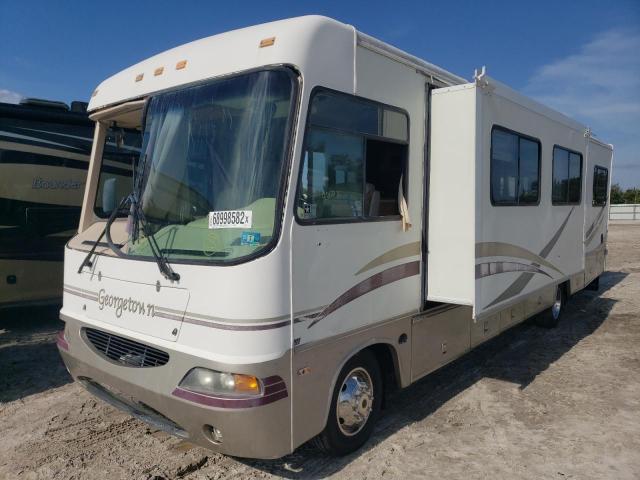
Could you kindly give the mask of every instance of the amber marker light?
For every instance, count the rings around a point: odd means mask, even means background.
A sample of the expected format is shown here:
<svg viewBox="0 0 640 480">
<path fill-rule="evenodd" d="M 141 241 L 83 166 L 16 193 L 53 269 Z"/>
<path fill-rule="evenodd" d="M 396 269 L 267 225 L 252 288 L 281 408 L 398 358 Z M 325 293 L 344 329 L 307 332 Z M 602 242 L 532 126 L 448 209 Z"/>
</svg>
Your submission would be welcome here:
<svg viewBox="0 0 640 480">
<path fill-rule="evenodd" d="M 240 374 L 234 374 L 235 388 L 235 392 L 242 394 L 247 394 L 256 395 L 260 393 L 260 386 L 257 378 L 253 376 Z"/>
<path fill-rule="evenodd" d="M 140 74 L 138 74 L 135 78 L 135 82 L 139 82 L 143 80 L 144 76 L 144 74 L 142 73 Z"/>
<path fill-rule="evenodd" d="M 164 67 L 159 67 L 154 70 L 154 76 L 158 76 L 163 74 L 164 70 Z"/>
<path fill-rule="evenodd" d="M 271 37 L 260 40 L 259 48 L 262 48 L 272 46 L 274 45 L 276 38 L 277 37 Z"/>
<path fill-rule="evenodd" d="M 187 60 L 182 60 L 178 62 L 177 61 L 175 68 L 177 70 L 179 70 L 184 69 L 187 65 Z"/>
</svg>

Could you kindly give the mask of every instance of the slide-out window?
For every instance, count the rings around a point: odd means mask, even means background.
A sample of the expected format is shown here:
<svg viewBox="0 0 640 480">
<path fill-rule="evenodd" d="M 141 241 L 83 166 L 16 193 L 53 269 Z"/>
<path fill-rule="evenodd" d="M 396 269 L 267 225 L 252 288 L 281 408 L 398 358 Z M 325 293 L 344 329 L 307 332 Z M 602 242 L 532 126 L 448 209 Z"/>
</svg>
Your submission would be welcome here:
<svg viewBox="0 0 640 480">
<path fill-rule="evenodd" d="M 608 194 L 607 190 L 608 184 L 608 169 L 600 166 L 595 166 L 594 172 L 593 183 L 593 206 L 601 206 L 606 205 Z"/>
<path fill-rule="evenodd" d="M 296 216 L 303 222 L 332 222 L 368 220 L 395 217 L 399 215 L 399 197 L 401 184 L 406 185 L 409 125 L 408 115 L 398 109 L 349 95 L 317 89 L 310 102 L 296 206 Z"/>
<path fill-rule="evenodd" d="M 493 205 L 503 206 L 514 205 L 537 205 L 539 201 L 540 175 L 540 140 L 499 127 L 493 126 L 491 142 L 491 200 Z"/>
<path fill-rule="evenodd" d="M 582 155 L 564 148 L 554 145 L 553 155 L 552 202 L 554 205 L 575 204 L 579 204 L 581 200 L 582 170 Z"/>
</svg>

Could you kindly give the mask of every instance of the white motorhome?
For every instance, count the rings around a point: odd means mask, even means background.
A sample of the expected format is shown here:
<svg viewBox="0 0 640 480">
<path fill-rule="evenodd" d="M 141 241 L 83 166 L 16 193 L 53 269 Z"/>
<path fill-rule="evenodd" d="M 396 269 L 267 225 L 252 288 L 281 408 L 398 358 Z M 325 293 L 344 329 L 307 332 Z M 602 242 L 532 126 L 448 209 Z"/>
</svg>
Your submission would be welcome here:
<svg viewBox="0 0 640 480">
<path fill-rule="evenodd" d="M 94 91 L 88 110 L 97 123 L 79 231 L 66 247 L 62 319 L 67 323 L 57 342 L 69 372 L 93 394 L 157 427 L 219 452 L 246 457 L 276 458 L 315 437 L 318 445 L 339 455 L 354 450 L 367 440 L 388 391 L 405 387 L 509 327 L 543 311 L 540 322 L 553 327 L 569 296 L 597 280 L 604 267 L 612 148 L 595 139 L 587 128 L 478 72 L 472 83 L 326 17 L 309 16 L 265 24 L 209 37 L 154 56 L 107 79 Z M 99 187 L 103 139 L 108 128 L 137 128 L 143 135 L 142 153 L 135 168 L 133 191 L 117 206 L 113 201 L 115 186 Z M 112 214 L 107 222 L 93 211 L 99 194 L 107 197 L 100 203 Z"/>
</svg>

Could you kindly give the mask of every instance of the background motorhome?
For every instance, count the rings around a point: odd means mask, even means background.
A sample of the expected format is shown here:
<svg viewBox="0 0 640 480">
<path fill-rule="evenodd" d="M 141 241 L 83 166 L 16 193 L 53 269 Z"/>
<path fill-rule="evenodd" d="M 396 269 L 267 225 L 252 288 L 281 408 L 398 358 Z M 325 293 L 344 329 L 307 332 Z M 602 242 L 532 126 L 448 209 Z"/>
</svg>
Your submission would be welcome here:
<svg viewBox="0 0 640 480">
<path fill-rule="evenodd" d="M 94 122 L 87 117 L 85 102 L 72 102 L 71 107 L 62 102 L 26 98 L 19 105 L 0 103 L 0 306 L 60 302 L 62 294 L 62 264 L 65 244 L 77 230 L 94 132 Z M 123 145 L 117 146 L 116 134 L 123 135 L 114 130 L 107 142 L 106 161 L 103 166 L 103 183 L 110 176 L 131 177 L 131 156 Z M 139 140 L 127 133 L 127 142 L 139 146 Z"/>
</svg>

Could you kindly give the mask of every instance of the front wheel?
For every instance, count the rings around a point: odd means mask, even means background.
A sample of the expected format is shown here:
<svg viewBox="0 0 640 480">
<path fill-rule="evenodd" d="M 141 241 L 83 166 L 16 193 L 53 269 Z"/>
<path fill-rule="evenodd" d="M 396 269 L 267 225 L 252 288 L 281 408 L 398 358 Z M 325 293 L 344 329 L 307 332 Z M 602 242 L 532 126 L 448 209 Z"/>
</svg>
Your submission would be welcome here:
<svg viewBox="0 0 640 480">
<path fill-rule="evenodd" d="M 363 351 L 348 361 L 342 369 L 338 377 L 332 397 L 332 401 L 328 419 L 324 430 L 316 437 L 314 442 L 317 447 L 334 455 L 345 455 L 354 451 L 361 447 L 369 438 L 380 412 L 383 392 L 380 367 L 374 355 L 368 351 Z"/>
<path fill-rule="evenodd" d="M 558 324 L 566 303 L 566 293 L 563 285 L 557 285 L 555 299 L 551 307 L 537 317 L 536 323 L 540 326 L 546 328 L 555 328 Z"/>
</svg>

